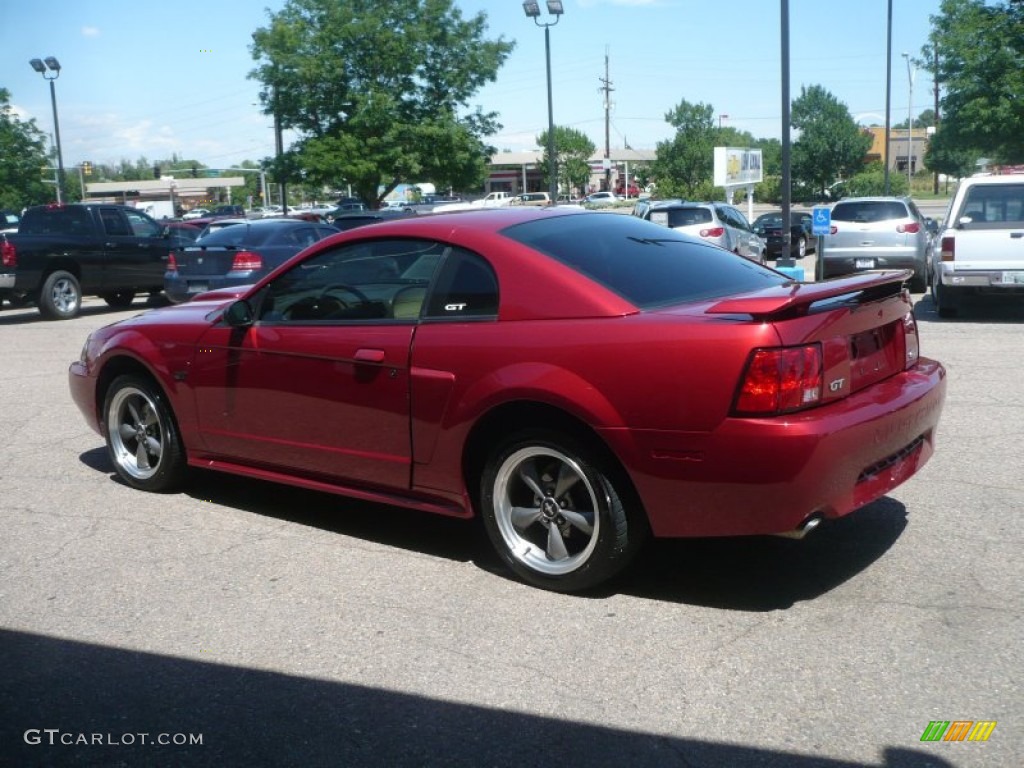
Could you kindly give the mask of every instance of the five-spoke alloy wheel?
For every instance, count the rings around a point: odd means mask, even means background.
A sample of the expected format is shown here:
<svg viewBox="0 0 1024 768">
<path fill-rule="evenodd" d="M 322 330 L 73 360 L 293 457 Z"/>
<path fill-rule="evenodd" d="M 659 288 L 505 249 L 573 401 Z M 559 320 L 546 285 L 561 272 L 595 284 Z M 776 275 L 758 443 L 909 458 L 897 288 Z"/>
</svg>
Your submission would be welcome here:
<svg viewBox="0 0 1024 768">
<path fill-rule="evenodd" d="M 142 490 L 155 491 L 169 490 L 180 481 L 185 467 L 184 453 L 174 420 L 160 390 L 148 380 L 133 374 L 116 378 L 107 393 L 103 412 L 108 451 L 117 473 L 126 483 Z"/>
<path fill-rule="evenodd" d="M 609 578 L 626 565 L 643 539 L 644 528 L 637 515 L 628 514 L 613 479 L 616 474 L 569 436 L 537 430 L 517 434 L 494 452 L 484 471 L 481 490 L 481 508 L 487 533 L 503 561 L 524 580 L 539 587 L 560 591 L 575 591 L 590 588 Z"/>
</svg>

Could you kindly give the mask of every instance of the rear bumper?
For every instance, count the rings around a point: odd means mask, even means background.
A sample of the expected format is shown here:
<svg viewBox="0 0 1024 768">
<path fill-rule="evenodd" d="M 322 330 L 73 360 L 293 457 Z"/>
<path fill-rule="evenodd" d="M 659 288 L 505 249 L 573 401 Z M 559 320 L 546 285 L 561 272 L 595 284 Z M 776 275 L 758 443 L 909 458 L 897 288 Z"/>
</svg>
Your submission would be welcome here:
<svg viewBox="0 0 1024 768">
<path fill-rule="evenodd" d="M 943 287 L 954 289 L 989 290 L 998 291 L 1024 292 L 1024 265 L 1007 264 L 1007 269 L 997 269 L 957 270 L 952 262 L 939 262 L 936 277 Z"/>
<path fill-rule="evenodd" d="M 849 252 L 837 253 L 826 251 L 823 256 L 824 277 L 831 277 L 850 274 L 862 271 L 881 269 L 910 269 L 920 276 L 925 275 L 926 263 L 925 258 L 902 254 L 883 254 L 867 251 L 851 254 Z"/>
<path fill-rule="evenodd" d="M 175 303 L 187 302 L 199 294 L 214 290 L 236 287 L 242 285 L 248 285 L 254 282 L 253 272 L 248 271 L 243 273 L 237 273 L 237 277 L 233 275 L 205 275 L 183 276 L 177 273 L 169 273 L 165 275 L 164 284 L 164 292 L 171 301 Z"/>
<path fill-rule="evenodd" d="M 647 512 L 654 535 L 666 537 L 748 535 L 790 532 L 812 515 L 833 518 L 843 516 L 883 496 L 915 474 L 934 452 L 934 439 L 946 392 L 945 370 L 940 363 L 922 358 L 918 366 L 827 406 L 791 416 L 768 419 L 726 419 L 715 432 L 698 434 L 650 430 L 604 430 L 605 438 L 624 459 Z"/>
<path fill-rule="evenodd" d="M 0 289 L 7 289 L 9 290 L 14 288 L 15 284 L 16 275 L 12 273 L 6 273 L 4 274 L 0 274 Z"/>
</svg>

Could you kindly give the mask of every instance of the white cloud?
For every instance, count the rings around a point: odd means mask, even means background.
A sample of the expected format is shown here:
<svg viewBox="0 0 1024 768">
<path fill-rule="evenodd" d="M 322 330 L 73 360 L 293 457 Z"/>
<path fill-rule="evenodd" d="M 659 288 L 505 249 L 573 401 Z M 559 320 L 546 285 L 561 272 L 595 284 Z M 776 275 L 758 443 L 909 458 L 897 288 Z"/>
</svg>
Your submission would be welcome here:
<svg viewBox="0 0 1024 768">
<path fill-rule="evenodd" d="M 81 34 L 86 37 L 96 37 L 100 35 L 100 31 L 97 27 L 89 26 L 84 26 L 81 30 Z"/>
</svg>

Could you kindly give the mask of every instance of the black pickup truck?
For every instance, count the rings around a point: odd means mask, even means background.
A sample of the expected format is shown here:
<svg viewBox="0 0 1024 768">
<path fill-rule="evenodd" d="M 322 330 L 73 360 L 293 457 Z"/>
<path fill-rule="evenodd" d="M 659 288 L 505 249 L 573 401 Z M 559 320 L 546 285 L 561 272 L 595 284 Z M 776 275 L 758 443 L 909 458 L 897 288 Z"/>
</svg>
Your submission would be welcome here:
<svg viewBox="0 0 1024 768">
<path fill-rule="evenodd" d="M 47 319 L 69 319 L 79 314 L 83 294 L 100 296 L 112 307 L 128 307 L 137 292 L 156 294 L 162 290 L 169 249 L 174 246 L 166 229 L 142 212 L 127 206 L 89 203 L 39 206 L 26 210 L 15 233 L 0 234 L 0 298 L 15 304 L 35 302 L 41 314 Z"/>
</svg>

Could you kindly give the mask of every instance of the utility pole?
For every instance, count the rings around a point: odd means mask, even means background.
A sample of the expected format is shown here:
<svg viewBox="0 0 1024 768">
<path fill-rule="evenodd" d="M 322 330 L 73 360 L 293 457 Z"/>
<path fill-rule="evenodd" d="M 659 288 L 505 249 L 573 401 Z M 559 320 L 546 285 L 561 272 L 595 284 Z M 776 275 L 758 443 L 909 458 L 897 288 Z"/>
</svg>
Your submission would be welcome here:
<svg viewBox="0 0 1024 768">
<path fill-rule="evenodd" d="M 609 73 L 609 57 L 608 50 L 606 47 L 605 62 L 605 77 L 599 79 L 603 86 L 598 91 L 603 91 L 604 95 L 605 125 L 605 136 L 604 169 L 605 174 L 604 187 L 606 191 L 611 189 L 610 181 L 611 171 L 610 148 L 610 113 L 611 105 L 610 94 L 614 89 L 611 83 Z"/>
<path fill-rule="evenodd" d="M 939 126 L 939 87 L 938 72 L 939 60 L 937 46 L 933 48 L 934 60 L 933 78 L 934 94 L 934 126 L 936 133 Z M 936 169 L 933 173 L 933 193 L 937 195 L 939 192 L 939 173 Z"/>
</svg>

